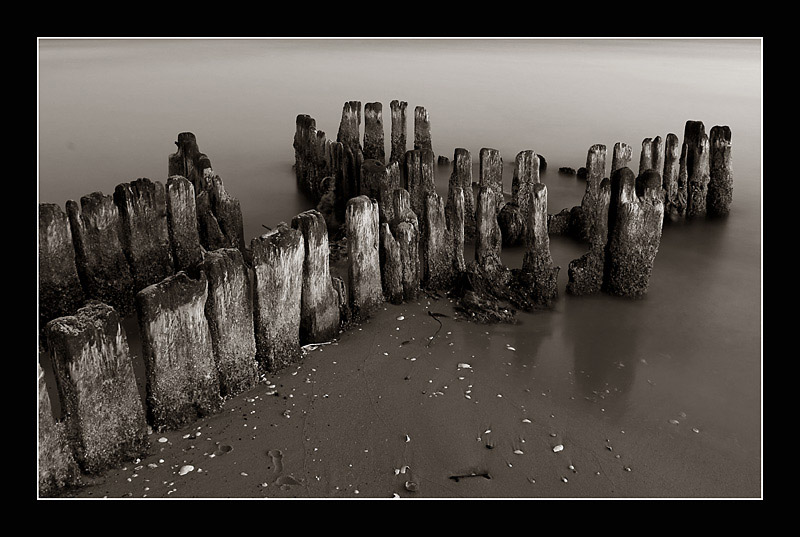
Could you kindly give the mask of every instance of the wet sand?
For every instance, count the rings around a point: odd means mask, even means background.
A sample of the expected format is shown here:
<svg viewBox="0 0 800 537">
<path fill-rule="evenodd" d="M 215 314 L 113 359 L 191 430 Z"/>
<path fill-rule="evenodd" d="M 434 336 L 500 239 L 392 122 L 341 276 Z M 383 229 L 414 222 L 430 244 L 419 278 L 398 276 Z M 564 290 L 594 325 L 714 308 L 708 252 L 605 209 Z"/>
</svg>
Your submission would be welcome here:
<svg viewBox="0 0 800 537">
<path fill-rule="evenodd" d="M 340 334 L 340 339 L 307 352 L 301 362 L 268 377 L 257 388 L 228 400 L 221 412 L 182 430 L 151 434 L 149 456 L 96 478 L 84 488 L 63 495 L 69 498 L 291 498 L 687 498 L 758 497 L 760 488 L 760 463 L 726 439 L 723 433 L 700 429 L 690 415 L 652 415 L 652 419 L 606 411 L 615 389 L 588 398 L 572 387 L 590 372 L 573 370 L 573 363 L 535 343 L 539 338 L 509 339 L 522 326 L 482 325 L 457 319 L 451 300 L 424 297 L 415 303 L 385 306 L 364 323 Z M 654 403 L 668 396 L 658 384 L 656 371 L 636 375 L 624 389 L 645 391 Z M 520 324 L 535 332 L 545 316 L 564 314 L 559 311 L 520 315 Z"/>
</svg>

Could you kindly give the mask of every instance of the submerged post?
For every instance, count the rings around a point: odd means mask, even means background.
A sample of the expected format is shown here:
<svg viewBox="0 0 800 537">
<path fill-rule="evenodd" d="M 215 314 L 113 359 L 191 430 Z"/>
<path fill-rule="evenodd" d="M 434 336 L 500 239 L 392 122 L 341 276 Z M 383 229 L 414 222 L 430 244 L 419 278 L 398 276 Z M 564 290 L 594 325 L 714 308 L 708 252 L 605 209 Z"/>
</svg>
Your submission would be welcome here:
<svg viewBox="0 0 800 537">
<path fill-rule="evenodd" d="M 122 463 L 146 455 L 149 446 L 144 408 L 137 386 L 126 332 L 120 324 L 119 314 L 111 307 L 98 301 L 92 301 L 72 315 L 55 319 L 47 324 L 48 343 L 66 427 L 66 435 L 73 448 L 76 461 L 82 470 L 89 474 L 98 474 L 118 466 Z"/>
<path fill-rule="evenodd" d="M 727 126 L 713 126 L 710 133 L 710 176 L 707 197 L 707 211 L 709 216 L 716 217 L 721 217 L 729 214 L 733 195 L 733 174 L 731 158 L 731 129 Z"/>
<path fill-rule="evenodd" d="M 685 123 L 683 152 L 681 158 L 681 171 L 685 174 L 687 189 L 687 201 L 686 218 L 705 217 L 707 212 L 706 203 L 708 184 L 710 179 L 709 164 L 709 140 L 702 122 L 689 120 Z"/>
<path fill-rule="evenodd" d="M 631 298 L 642 298 L 647 292 L 651 272 L 660 243 L 663 221 L 664 205 L 660 174 L 653 170 L 648 170 L 633 181 L 633 173 L 627 168 L 619 171 L 620 175 L 615 186 L 619 187 L 618 202 L 615 213 L 615 219 L 609 233 L 606 263 L 606 273 L 603 290 L 609 294 Z"/>
<path fill-rule="evenodd" d="M 263 368 L 269 371 L 276 371 L 300 359 L 301 353 L 299 338 L 301 318 L 303 267 L 305 256 L 305 243 L 302 232 L 281 222 L 276 229 L 268 233 L 252 239 L 251 245 L 254 275 L 254 318 L 257 358 Z"/>
</svg>

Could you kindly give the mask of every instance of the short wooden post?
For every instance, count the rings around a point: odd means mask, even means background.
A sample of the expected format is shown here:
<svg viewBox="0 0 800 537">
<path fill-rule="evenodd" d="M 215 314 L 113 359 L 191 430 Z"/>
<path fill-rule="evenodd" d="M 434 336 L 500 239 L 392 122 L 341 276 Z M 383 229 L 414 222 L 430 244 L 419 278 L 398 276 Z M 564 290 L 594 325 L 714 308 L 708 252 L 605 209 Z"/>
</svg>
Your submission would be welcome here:
<svg viewBox="0 0 800 537">
<path fill-rule="evenodd" d="M 363 320 L 384 301 L 380 268 L 379 237 L 379 210 L 377 202 L 365 196 L 359 196 L 348 201 L 346 213 L 346 230 L 348 250 L 348 287 L 350 308 L 355 319 Z"/>
<path fill-rule="evenodd" d="M 176 271 L 185 271 L 193 268 L 202 261 L 202 251 L 198 229 L 198 219 L 196 210 L 195 193 L 192 183 L 186 178 L 182 176 L 172 176 L 167 179 L 166 190 L 167 214 L 168 228 L 172 253 Z"/>
<path fill-rule="evenodd" d="M 43 203 L 39 205 L 39 229 L 38 233 L 39 271 L 39 320 L 42 325 L 53 318 L 74 313 L 86 297 L 77 271 L 76 257 L 70 225 L 66 215 L 59 205 Z"/>
</svg>

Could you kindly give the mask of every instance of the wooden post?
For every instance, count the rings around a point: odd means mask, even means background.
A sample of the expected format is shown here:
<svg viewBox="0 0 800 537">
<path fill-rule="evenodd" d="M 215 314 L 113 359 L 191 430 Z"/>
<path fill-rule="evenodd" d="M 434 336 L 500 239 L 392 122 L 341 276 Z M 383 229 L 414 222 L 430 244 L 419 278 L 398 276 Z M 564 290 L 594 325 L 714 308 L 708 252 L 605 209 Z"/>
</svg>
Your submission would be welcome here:
<svg viewBox="0 0 800 537">
<path fill-rule="evenodd" d="M 497 212 L 495 208 L 497 196 L 491 185 L 485 183 L 480 186 L 477 203 L 476 220 L 475 259 L 479 267 L 487 272 L 491 272 L 501 267 L 500 255 L 502 238 L 497 219 Z"/>
<path fill-rule="evenodd" d="M 342 164 L 344 168 L 344 186 L 342 190 L 344 203 L 351 198 L 359 195 L 360 171 L 364 159 L 363 150 L 360 143 L 361 101 L 349 101 L 344 103 L 337 139 L 343 146 Z"/>
<path fill-rule="evenodd" d="M 407 136 L 407 130 L 406 109 L 408 103 L 404 101 L 392 100 L 390 104 L 391 114 L 391 138 L 390 142 L 391 146 L 390 162 L 403 162 L 406 154 Z"/>
<path fill-rule="evenodd" d="M 91 301 L 72 316 L 60 317 L 49 322 L 47 326 L 47 338 L 68 439 L 73 448 L 76 460 L 81 469 L 88 474 L 98 474 L 118 466 L 123 462 L 145 456 L 149 447 L 144 407 L 138 389 L 126 333 L 120 322 L 119 314 L 111 307 L 98 301 Z"/>
<path fill-rule="evenodd" d="M 74 457 L 73 451 L 67 440 L 66 427 L 65 423 L 54 418 L 50 399 L 45 380 L 45 375 L 41 366 L 37 361 L 38 394 L 38 493 L 41 498 L 57 496 L 62 490 L 81 484 L 80 471 Z"/>
<path fill-rule="evenodd" d="M 179 175 L 187 178 L 193 185 L 195 192 L 200 192 L 206 187 L 204 179 L 206 170 L 211 168 L 211 163 L 207 156 L 199 150 L 195 135 L 190 132 L 178 133 L 178 139 L 175 143 L 177 147 L 176 153 L 170 155 L 168 161 L 168 176 Z"/>
<path fill-rule="evenodd" d="M 600 216 L 598 214 L 600 184 L 604 177 L 606 164 L 606 146 L 601 144 L 594 144 L 588 151 L 586 164 L 587 176 L 587 183 L 585 193 L 581 203 L 582 210 L 584 218 L 584 226 L 581 235 L 581 239 L 587 241 L 595 234 L 594 229 Z"/>
<path fill-rule="evenodd" d="M 302 354 L 299 341 L 305 244 L 302 232 L 291 228 L 281 221 L 276 229 L 253 239 L 251 243 L 254 273 L 254 316 L 257 357 L 263 368 L 269 371 L 277 371 L 292 363 L 298 362 Z"/>
<path fill-rule="evenodd" d="M 539 182 L 533 182 L 527 194 L 529 199 L 525 230 L 525 254 L 523 260 L 522 270 L 532 276 L 533 282 L 533 288 L 529 290 L 530 296 L 535 304 L 539 306 L 550 307 L 557 297 L 557 277 L 561 267 L 553 266 L 550 248 L 548 229 L 547 186 Z M 533 163 L 538 171 L 538 159 L 534 159 Z"/>
<path fill-rule="evenodd" d="M 671 221 L 677 221 L 685 216 L 686 200 L 686 184 L 679 184 L 680 174 L 680 167 L 681 145 L 677 136 L 673 133 L 669 133 L 666 138 L 664 165 L 662 177 L 663 186 L 665 193 L 665 218 Z"/>
<path fill-rule="evenodd" d="M 359 196 L 348 201 L 346 213 L 346 229 L 348 252 L 348 277 L 349 305 L 355 319 L 363 320 L 383 302 L 383 295 L 380 268 L 379 241 L 379 210 L 377 202 L 365 196 Z"/>
<path fill-rule="evenodd" d="M 422 274 L 421 278 L 423 287 L 432 290 L 445 290 L 452 286 L 454 275 L 454 268 L 453 257 L 454 253 L 452 236 L 447 226 L 444 200 L 435 191 L 425 195 L 421 230 L 420 247 Z"/>
<path fill-rule="evenodd" d="M 135 309 L 135 299 L 134 284 L 129 265 L 120 239 L 121 223 L 118 209 L 111 195 L 104 196 L 100 191 L 81 197 L 79 206 L 74 200 L 67 201 L 66 206 L 71 228 L 78 272 L 88 297 L 99 300 L 112 306 L 123 316 L 133 313 Z"/>
<path fill-rule="evenodd" d="M 475 203 L 473 189 L 472 166 L 471 153 L 466 149 L 457 147 L 454 151 L 453 165 L 453 169 L 450 182 L 461 186 L 464 199 L 464 229 L 465 237 L 470 238 L 474 237 L 475 233 Z"/>
<path fill-rule="evenodd" d="M 446 225 L 451 242 L 453 269 L 457 274 L 466 270 L 466 264 L 464 256 L 465 232 L 465 198 L 463 189 L 458 176 L 451 175 L 448 191 L 448 197 L 445 209 Z"/>
<path fill-rule="evenodd" d="M 716 217 L 721 217 L 729 214 L 733 193 L 733 174 L 731 158 L 731 132 L 729 126 L 713 126 L 710 133 L 710 176 L 707 197 L 707 211 L 709 216 Z"/>
<path fill-rule="evenodd" d="M 706 216 L 706 203 L 708 184 L 710 179 L 709 160 L 709 140 L 702 122 L 690 120 L 685 123 L 683 152 L 681 158 L 681 170 L 685 174 L 687 189 L 687 201 L 686 218 L 696 218 Z"/>
<path fill-rule="evenodd" d="M 388 223 L 384 222 L 380 224 L 380 262 L 382 287 L 385 299 L 394 304 L 400 304 L 403 300 L 403 274 L 401 261 L 400 246 L 398 242 L 394 237 Z"/>
<path fill-rule="evenodd" d="M 664 164 L 663 145 L 663 140 L 659 135 L 654 138 L 645 138 L 642 143 L 642 150 L 640 155 L 639 174 L 643 173 L 649 169 L 653 169 L 660 173 L 662 172 Z"/>
<path fill-rule="evenodd" d="M 202 261 L 202 249 L 200 243 L 194 188 L 189 180 L 182 176 L 172 176 L 167 179 L 166 190 L 167 214 L 168 228 L 172 253 L 176 271 L 185 271 L 193 268 Z"/>
<path fill-rule="evenodd" d="M 242 213 L 239 200 L 229 195 L 225 188 L 222 180 L 219 175 L 214 174 L 210 179 L 210 186 L 209 186 L 213 211 L 219 224 L 220 228 L 227 240 L 226 246 L 240 249 L 244 255 L 247 255 L 246 246 L 244 237 Z"/>
<path fill-rule="evenodd" d="M 364 160 L 373 159 L 385 164 L 385 151 L 384 130 L 382 114 L 382 103 L 378 102 L 365 103 L 364 112 L 364 122 L 365 124 L 363 148 Z"/>
<path fill-rule="evenodd" d="M 429 115 L 426 109 L 422 106 L 416 106 L 414 113 L 414 149 L 419 150 L 424 149 L 433 151 L 432 145 L 430 123 Z"/>
<path fill-rule="evenodd" d="M 512 194 L 511 201 L 504 204 L 498 215 L 498 223 L 500 227 L 504 246 L 514 246 L 524 242 L 529 215 L 533 184 L 539 183 L 539 160 L 536 154 L 531 150 L 525 150 L 517 154 L 512 182 Z"/>
<path fill-rule="evenodd" d="M 612 161 L 610 176 L 613 176 L 614 173 L 621 168 L 628 167 L 632 158 L 632 147 L 623 142 L 617 142 L 613 148 Z"/>
<path fill-rule="evenodd" d="M 635 186 L 631 189 L 631 180 L 632 172 L 621 170 L 617 181 L 612 181 L 612 187 L 619 187 L 617 196 L 612 195 L 612 207 L 614 196 L 620 201 L 615 212 L 613 224 L 610 228 L 607 250 L 606 271 L 603 288 L 606 293 L 631 298 L 642 298 L 647 292 L 650 276 L 660 243 L 663 222 L 664 198 L 660 174 L 650 169 L 636 179 Z M 641 192 L 641 196 L 637 196 L 637 192 Z"/>
<path fill-rule="evenodd" d="M 420 238 L 420 227 L 418 219 L 410 205 L 410 195 L 407 190 L 400 188 L 392 191 L 392 200 L 394 219 L 391 225 L 393 233 L 399 245 L 403 292 L 403 297 L 406 301 L 415 299 L 419 293 L 421 278 L 421 264 L 419 248 Z"/>
<path fill-rule="evenodd" d="M 43 203 L 39 205 L 39 229 L 38 233 L 39 271 L 39 321 L 42 329 L 47 321 L 60 316 L 74 313 L 86 297 L 80 281 L 76 264 L 76 257 L 70 225 L 66 215 L 59 205 Z"/>
<path fill-rule="evenodd" d="M 258 383 L 258 364 L 255 358 L 256 354 L 250 274 L 240 250 L 233 248 L 215 250 L 206 254 L 200 266 L 208 281 L 208 297 L 205 304 L 205 313 L 208 323 L 214 357 L 219 378 L 220 396 L 231 397 L 250 389 Z"/>
<path fill-rule="evenodd" d="M 436 192 L 435 186 L 434 169 L 435 162 L 433 150 L 427 149 L 415 149 L 406 153 L 405 166 L 405 172 L 407 184 L 407 189 L 410 195 L 411 205 L 411 210 L 417 215 L 422 215 L 427 195 Z"/>
<path fill-rule="evenodd" d="M 293 141 L 293 147 L 295 151 L 295 172 L 298 189 L 307 196 L 317 201 L 314 197 L 314 163 L 313 146 L 315 142 L 317 132 L 314 118 L 306 114 L 300 114 L 296 116 L 296 129 Z"/>
<path fill-rule="evenodd" d="M 495 214 L 499 213 L 505 201 L 503 190 L 503 162 L 499 151 L 491 148 L 482 148 L 480 151 L 480 176 L 479 183 L 480 187 L 486 186 L 495 198 L 492 204 L 495 210 Z"/>
<path fill-rule="evenodd" d="M 114 193 L 114 200 L 119 210 L 121 225 L 120 240 L 130 267 L 136 292 L 160 281 L 174 273 L 174 268 L 168 230 L 165 187 L 159 181 L 153 182 L 145 177 L 129 183 L 124 183 L 117 186 Z"/>
<path fill-rule="evenodd" d="M 381 189 L 388 187 L 388 182 L 387 169 L 381 161 L 376 159 L 365 159 L 362 165 L 360 174 L 361 180 L 361 184 L 359 190 L 361 194 L 379 201 L 379 206 L 381 203 Z"/>
<path fill-rule="evenodd" d="M 303 234 L 304 254 L 300 322 L 300 344 L 327 342 L 336 336 L 340 323 L 340 314 L 336 297 L 336 292 L 331 281 L 329 262 L 329 238 L 324 217 L 317 210 L 309 210 L 296 215 L 293 219 L 291 225 Z"/>
<path fill-rule="evenodd" d="M 218 412 L 222 404 L 217 371 L 205 308 L 208 292 L 208 285 L 205 275 L 201 273 L 198 279 L 191 279 L 184 271 L 178 273 L 140 291 L 136 297 L 146 375 L 146 407 L 150 422 L 155 430 L 172 430 L 181 428 L 200 418 Z"/>
<path fill-rule="evenodd" d="M 603 283 L 605 264 L 605 251 L 608 234 L 608 225 L 611 194 L 611 181 L 605 177 L 601 182 L 596 201 L 596 224 L 592 229 L 592 234 L 589 238 L 589 250 L 579 258 L 570 262 L 568 268 L 568 282 L 566 288 L 567 293 L 573 295 L 591 295 L 601 292 Z M 625 167 L 621 169 L 630 170 Z"/>
</svg>

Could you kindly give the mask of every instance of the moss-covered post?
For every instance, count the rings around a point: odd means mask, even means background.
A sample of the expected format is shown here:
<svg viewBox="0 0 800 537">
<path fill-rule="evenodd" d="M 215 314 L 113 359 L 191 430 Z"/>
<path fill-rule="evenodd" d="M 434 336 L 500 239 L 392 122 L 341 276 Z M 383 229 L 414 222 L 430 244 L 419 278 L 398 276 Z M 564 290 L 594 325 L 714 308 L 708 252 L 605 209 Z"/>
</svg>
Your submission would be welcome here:
<svg viewBox="0 0 800 537">
<path fill-rule="evenodd" d="M 120 316 L 112 307 L 97 301 L 91 301 L 73 315 L 54 319 L 47 324 L 47 338 L 68 439 L 73 448 L 76 460 L 83 472 L 95 475 L 119 466 L 124 462 L 145 456 L 149 447 L 144 407 L 138 389 L 126 332 L 120 323 Z"/>
<path fill-rule="evenodd" d="M 72 234 L 67 216 L 59 205 L 43 203 L 39 205 L 38 251 L 39 255 L 39 319 L 42 329 L 46 322 L 53 318 L 74 313 L 86 297 L 78 273 Z"/>
<path fill-rule="evenodd" d="M 240 250 L 233 248 L 225 248 L 206 253 L 200 268 L 208 280 L 208 297 L 205 304 L 205 313 L 208 323 L 214 357 L 219 379 L 220 393 L 221 397 L 231 397 L 253 388 L 258 382 L 258 364 L 255 358 L 256 354 L 250 273 Z"/>
<path fill-rule="evenodd" d="M 136 298 L 146 376 L 146 407 L 149 421 L 155 430 L 172 430 L 181 428 L 201 418 L 219 412 L 222 404 L 218 375 L 205 308 L 208 292 L 208 285 L 205 275 L 201 273 L 199 279 L 191 279 L 184 271 L 178 273 L 140 291 Z"/>
<path fill-rule="evenodd" d="M 300 332 L 303 274 L 303 267 L 305 256 L 305 246 L 302 232 L 281 222 L 276 229 L 253 239 L 251 243 L 254 274 L 254 317 L 257 357 L 263 368 L 269 371 L 277 371 L 290 364 L 297 362 L 301 357 L 301 352 L 299 336 Z"/>
</svg>

